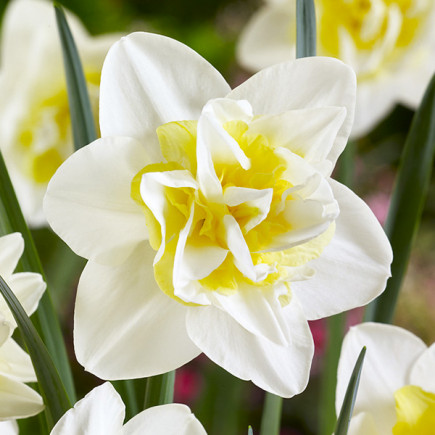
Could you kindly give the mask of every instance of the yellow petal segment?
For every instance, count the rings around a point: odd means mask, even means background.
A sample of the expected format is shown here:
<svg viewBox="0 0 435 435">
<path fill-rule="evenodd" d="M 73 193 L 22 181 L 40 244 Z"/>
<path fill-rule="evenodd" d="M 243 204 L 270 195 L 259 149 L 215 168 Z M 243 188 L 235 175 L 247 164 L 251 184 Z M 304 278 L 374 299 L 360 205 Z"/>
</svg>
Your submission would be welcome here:
<svg viewBox="0 0 435 435">
<path fill-rule="evenodd" d="M 412 385 L 408 385 L 395 392 L 396 409 L 397 417 L 397 422 L 393 429 L 393 435 L 430 435 L 434 433 L 435 423 L 435 394 L 424 391 L 422 388 Z"/>
<path fill-rule="evenodd" d="M 197 173 L 197 122 L 188 120 L 167 123 L 157 128 L 157 133 L 162 153 L 167 162 L 148 165 L 135 175 L 131 185 L 131 196 L 142 207 L 150 236 L 150 244 L 156 251 L 164 247 L 162 256 L 157 258 L 154 265 L 155 278 L 163 292 L 180 302 L 186 303 L 174 294 L 175 290 L 173 281 L 174 265 L 180 233 L 186 226 L 190 225 L 187 241 L 190 250 L 214 247 L 229 251 L 223 260 L 208 276 L 197 280 L 197 284 L 202 290 L 230 294 L 251 285 L 269 288 L 279 281 L 290 281 L 296 276 L 300 279 L 300 267 L 319 256 L 330 241 L 334 233 L 335 224 L 331 224 L 327 230 L 308 241 L 283 251 L 270 250 L 270 245 L 275 238 L 292 231 L 292 226 L 283 212 L 287 202 L 295 199 L 297 195 L 289 191 L 294 187 L 286 176 L 289 165 L 266 135 L 250 133 L 248 123 L 236 120 L 222 123 L 223 129 L 238 145 L 250 162 L 249 168 L 245 169 L 236 161 L 229 159 L 229 163 L 217 158 L 213 162 L 213 168 L 222 187 L 223 196 L 220 201 L 207 199 L 200 188 L 184 187 L 165 187 L 160 189 L 164 205 L 158 198 L 158 217 L 150 204 L 157 199 L 149 192 L 143 191 L 142 181 L 145 174 L 165 173 L 169 178 L 181 170 L 188 171 L 195 180 Z M 245 244 L 249 250 L 253 268 L 260 268 L 268 271 L 266 277 L 255 283 L 243 274 L 231 248 L 227 243 L 227 229 L 223 222 L 226 215 L 232 216 L 238 224 Z M 290 300 L 290 290 L 288 296 L 279 298 L 284 305 Z M 250 195 L 250 200 L 243 200 L 244 191 Z M 191 212 L 193 216 L 189 222 Z"/>
</svg>

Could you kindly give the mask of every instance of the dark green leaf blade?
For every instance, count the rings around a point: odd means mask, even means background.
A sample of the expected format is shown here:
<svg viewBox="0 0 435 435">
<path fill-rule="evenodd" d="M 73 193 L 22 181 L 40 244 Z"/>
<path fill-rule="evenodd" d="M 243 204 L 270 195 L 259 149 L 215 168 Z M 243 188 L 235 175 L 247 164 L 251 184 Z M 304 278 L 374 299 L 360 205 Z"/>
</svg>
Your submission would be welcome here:
<svg viewBox="0 0 435 435">
<path fill-rule="evenodd" d="M 56 19 L 61 42 L 67 86 L 70 114 L 75 148 L 76 150 L 93 141 L 97 138 L 94 120 L 88 93 L 84 74 L 78 51 L 64 13 L 62 7 L 55 4 Z"/>
<path fill-rule="evenodd" d="M 299 58 L 307 57 L 316 55 L 316 21 L 314 0 L 297 0 L 296 9 L 296 57 Z"/>
<path fill-rule="evenodd" d="M 50 429 L 71 406 L 63 384 L 46 348 L 32 323 L 14 294 L 0 275 L 0 291 L 11 311 L 20 330 L 33 364 L 42 396 L 46 406 L 47 422 Z"/>
<path fill-rule="evenodd" d="M 390 240 L 394 256 L 391 268 L 392 277 L 387 282 L 386 290 L 368 307 L 365 320 L 386 323 L 391 323 L 393 318 L 396 304 L 409 259 L 413 240 L 418 228 L 431 177 L 435 150 L 435 74 L 427 89 L 420 106 L 413 119 L 405 144 L 388 215 L 385 226 L 385 230 Z"/>
<path fill-rule="evenodd" d="M 350 378 L 346 392 L 337 422 L 336 428 L 334 434 L 337 435 L 347 435 L 350 420 L 352 416 L 354 406 L 358 390 L 361 373 L 366 352 L 366 347 L 363 347 L 359 355 Z"/>
</svg>

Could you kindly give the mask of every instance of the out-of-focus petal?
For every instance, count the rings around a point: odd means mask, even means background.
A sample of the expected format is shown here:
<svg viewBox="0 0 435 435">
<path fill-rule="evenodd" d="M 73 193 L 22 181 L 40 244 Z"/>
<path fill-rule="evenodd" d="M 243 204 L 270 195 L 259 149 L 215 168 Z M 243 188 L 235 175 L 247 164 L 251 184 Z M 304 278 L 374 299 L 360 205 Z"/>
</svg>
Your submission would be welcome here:
<svg viewBox="0 0 435 435">
<path fill-rule="evenodd" d="M 37 380 L 30 357 L 11 337 L 10 339 L 0 346 L 0 374 L 8 377 L 17 381 L 26 382 L 36 382 Z"/>
</svg>

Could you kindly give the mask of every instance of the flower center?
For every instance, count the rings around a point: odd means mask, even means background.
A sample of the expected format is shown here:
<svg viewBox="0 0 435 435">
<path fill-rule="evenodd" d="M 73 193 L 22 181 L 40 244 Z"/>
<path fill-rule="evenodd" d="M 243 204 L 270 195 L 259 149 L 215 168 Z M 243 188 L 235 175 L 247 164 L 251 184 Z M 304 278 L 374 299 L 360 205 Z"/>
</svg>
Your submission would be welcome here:
<svg viewBox="0 0 435 435">
<path fill-rule="evenodd" d="M 416 386 L 409 385 L 402 388 L 395 392 L 397 422 L 393 429 L 393 435 L 428 435 L 433 434 L 435 426 L 435 394 L 427 392 Z"/>
<path fill-rule="evenodd" d="M 10 154 L 15 164 L 23 176 L 38 184 L 46 184 L 61 164 L 74 151 L 69 113 L 67 89 L 61 86 L 54 92 L 41 98 L 39 96 L 32 101 L 28 111 L 19 124 L 15 133 L 14 146 Z M 85 74 L 95 115 L 97 119 L 97 110 L 99 87 L 100 73 L 89 72 Z"/>
<path fill-rule="evenodd" d="M 199 292 L 217 291 L 222 294 L 229 294 L 250 286 L 260 286 L 267 287 L 282 282 L 286 290 L 280 299 L 283 304 L 288 303 L 289 292 L 288 281 L 307 278 L 313 271 L 303 269 L 307 262 L 318 257 L 333 236 L 334 226 L 328 223 L 317 235 L 302 243 L 280 242 L 280 238 L 298 230 L 297 224 L 288 216 L 291 202 L 301 203 L 305 188 L 311 190 L 316 188 L 317 178 L 313 177 L 301 186 L 296 185 L 289 175 L 289 163 L 285 154 L 275 147 L 266 136 L 258 133 L 252 134 L 248 122 L 236 121 L 223 122 L 222 131 L 228 141 L 237 145 L 239 159 L 221 154 L 220 148 L 214 153 L 210 170 L 216 177 L 220 193 L 211 195 L 201 184 L 201 167 L 207 158 L 199 158 L 197 133 L 198 123 L 194 121 L 171 122 L 158 127 L 157 134 L 165 162 L 146 166 L 132 179 L 131 196 L 143 208 L 152 246 L 157 251 L 154 267 L 156 280 L 163 291 L 180 302 L 201 303 L 202 298 L 194 297 L 188 300 L 178 297 L 177 287 L 200 288 Z M 306 184 L 315 183 L 310 188 Z"/>
<path fill-rule="evenodd" d="M 318 12 L 320 18 L 319 39 L 325 54 L 346 60 L 349 43 L 359 51 L 367 53 L 367 57 L 357 69 L 359 79 L 375 74 L 381 65 L 399 58 L 403 50 L 414 42 L 421 29 L 427 22 L 432 2 L 423 2 L 416 0 L 317 0 Z"/>
</svg>

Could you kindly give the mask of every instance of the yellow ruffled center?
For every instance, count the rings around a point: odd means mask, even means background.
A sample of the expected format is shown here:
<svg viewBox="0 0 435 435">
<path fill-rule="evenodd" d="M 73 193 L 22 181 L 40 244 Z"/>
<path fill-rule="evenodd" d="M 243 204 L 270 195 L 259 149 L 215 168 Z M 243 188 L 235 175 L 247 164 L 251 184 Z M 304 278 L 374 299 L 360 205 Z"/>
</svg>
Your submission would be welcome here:
<svg viewBox="0 0 435 435">
<path fill-rule="evenodd" d="M 269 286 L 279 281 L 290 281 L 291 268 L 297 268 L 318 257 L 334 235 L 335 227 L 333 223 L 327 231 L 310 241 L 283 251 L 266 252 L 275 236 L 293 231 L 282 212 L 284 202 L 293 200 L 293 194 L 285 191 L 293 186 L 286 178 L 287 164 L 266 136 L 259 134 L 250 134 L 248 124 L 242 121 L 229 121 L 222 126 L 235 139 L 250 162 L 250 169 L 243 169 L 238 162 L 230 163 L 217 160 L 213 162 L 215 171 L 222 187 L 223 195 L 229 187 L 241 187 L 260 190 L 271 189 L 271 202 L 267 216 L 261 216 L 262 210 L 247 201 L 238 205 L 230 206 L 222 202 L 214 202 L 207 199 L 199 188 L 186 187 L 180 188 L 164 187 L 165 217 L 166 232 L 164 254 L 154 266 L 156 280 L 163 291 L 178 301 L 183 302 L 175 296 L 172 275 L 176 248 L 180 232 L 186 226 L 193 209 L 193 217 L 188 239 L 189 245 L 197 248 L 215 246 L 229 251 L 224 222 L 225 216 L 230 215 L 238 223 L 251 256 L 254 265 L 262 264 L 273 267 L 274 271 L 268 274 L 264 280 L 254 282 L 241 273 L 236 264 L 234 256 L 229 252 L 223 262 L 207 276 L 198 280 L 203 289 L 229 294 L 239 289 L 241 284 L 261 286 Z M 142 198 L 140 188 L 143 175 L 150 173 L 183 170 L 187 170 L 196 181 L 197 175 L 196 142 L 197 121 L 192 121 L 169 122 L 157 128 L 157 134 L 163 156 L 167 162 L 145 166 L 134 178 L 131 187 L 131 196 L 143 209 L 150 237 L 150 244 L 157 252 L 162 242 L 161 225 Z M 285 304 L 289 299 L 289 294 L 279 299 Z"/>
<path fill-rule="evenodd" d="M 326 55 L 341 58 L 343 54 L 343 32 L 344 30 L 358 51 L 371 51 L 381 48 L 389 47 L 384 54 L 383 63 L 399 56 L 401 51 L 412 44 L 419 32 L 425 24 L 431 8 L 431 1 L 425 3 L 418 0 L 316 0 L 320 19 L 319 26 L 319 33 L 320 43 Z"/>
<path fill-rule="evenodd" d="M 427 392 L 419 387 L 410 385 L 400 388 L 395 394 L 397 422 L 393 429 L 393 435 L 430 435 L 434 434 L 435 428 L 435 394 Z"/>
<path fill-rule="evenodd" d="M 42 98 L 35 98 L 31 103 L 27 113 L 20 123 L 16 133 L 14 154 L 16 162 L 22 175 L 36 184 L 47 184 L 57 169 L 73 151 L 73 143 L 67 93 L 66 87 L 63 86 Z M 97 114 L 100 72 L 89 72 L 85 74 L 90 94 L 91 102 L 97 120 Z"/>
</svg>

